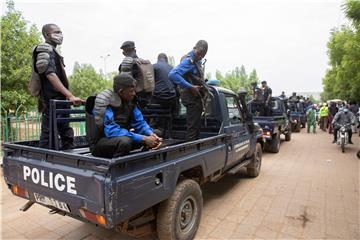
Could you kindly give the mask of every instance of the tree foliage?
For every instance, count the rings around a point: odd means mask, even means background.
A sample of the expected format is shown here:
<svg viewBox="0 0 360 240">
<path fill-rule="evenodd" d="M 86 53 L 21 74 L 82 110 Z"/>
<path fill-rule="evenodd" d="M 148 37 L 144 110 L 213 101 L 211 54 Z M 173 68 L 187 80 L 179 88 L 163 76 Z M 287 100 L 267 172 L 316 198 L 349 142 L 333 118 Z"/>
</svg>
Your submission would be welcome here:
<svg viewBox="0 0 360 240">
<path fill-rule="evenodd" d="M 1 96 L 2 106 L 7 112 L 16 110 L 21 104 L 28 109 L 33 108 L 36 104 L 36 99 L 28 94 L 27 87 L 31 72 L 31 63 L 32 59 L 31 52 L 32 48 L 41 41 L 41 35 L 35 25 L 28 26 L 27 21 L 22 17 L 22 13 L 16 10 L 15 9 L 13 1 L 6 1 L 7 11 L 1 18 L 1 50 L 0 54 L 1 60 Z"/>
<path fill-rule="evenodd" d="M 70 84 L 70 89 L 73 94 L 78 97 L 85 99 L 90 96 L 98 93 L 105 89 L 112 88 L 112 81 L 105 80 L 102 75 L 97 73 L 92 65 L 88 64 L 80 64 L 76 62 L 74 66 L 73 73 L 69 78 Z"/>
<path fill-rule="evenodd" d="M 350 100 L 360 101 L 360 21 L 360 1 L 348 0 L 344 5 L 345 14 L 349 19 L 353 25 L 347 26 L 343 26 L 339 29 L 334 29 L 331 33 L 330 39 L 327 45 L 328 49 L 329 63 L 330 67 L 326 72 L 325 76 L 323 79 L 324 91 L 322 95 L 323 100 L 335 98 Z"/>
<path fill-rule="evenodd" d="M 219 71 L 216 72 L 216 79 L 220 80 L 220 82 L 221 86 L 230 89 L 236 93 L 242 88 L 245 88 L 249 93 L 251 90 L 251 83 L 255 82 L 255 83 L 259 84 L 259 79 L 257 75 L 257 73 L 255 69 L 248 75 L 246 72 L 245 68 L 242 64 L 241 68 L 237 67 L 233 70 L 229 72 L 224 75 Z"/>
</svg>

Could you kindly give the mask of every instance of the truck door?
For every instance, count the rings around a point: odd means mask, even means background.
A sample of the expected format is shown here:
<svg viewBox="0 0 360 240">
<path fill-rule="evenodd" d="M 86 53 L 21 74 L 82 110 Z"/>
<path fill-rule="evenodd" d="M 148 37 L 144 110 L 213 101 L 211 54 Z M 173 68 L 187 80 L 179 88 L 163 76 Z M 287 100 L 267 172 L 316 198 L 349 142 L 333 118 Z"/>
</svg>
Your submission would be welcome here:
<svg viewBox="0 0 360 240">
<path fill-rule="evenodd" d="M 228 154 L 227 167 L 234 164 L 244 157 L 249 150 L 250 146 L 250 136 L 248 126 L 244 122 L 240 111 L 240 107 L 239 102 L 236 96 L 228 94 L 230 95 L 225 95 L 225 99 L 227 108 L 228 123 L 226 127 L 224 127 L 224 131 L 228 136 Z"/>
</svg>

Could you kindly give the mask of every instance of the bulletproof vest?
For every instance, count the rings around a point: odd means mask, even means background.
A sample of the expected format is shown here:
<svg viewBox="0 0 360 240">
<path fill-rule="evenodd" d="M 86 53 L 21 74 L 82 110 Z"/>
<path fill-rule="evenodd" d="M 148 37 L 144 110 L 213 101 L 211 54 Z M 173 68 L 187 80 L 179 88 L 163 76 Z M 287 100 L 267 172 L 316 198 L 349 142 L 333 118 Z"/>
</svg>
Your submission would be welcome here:
<svg viewBox="0 0 360 240">
<path fill-rule="evenodd" d="M 65 79 L 61 79 L 62 84 L 68 89 L 69 88 L 69 84 L 64 67 L 65 67 L 64 63 L 63 58 L 57 50 L 51 45 L 45 42 L 38 45 L 33 48 L 32 53 L 32 71 L 28 86 L 28 89 L 31 95 L 37 97 L 41 97 L 41 79 L 40 75 L 46 72 L 48 68 L 50 61 L 50 52 L 56 52 L 56 58 L 58 58 L 60 62 L 61 68 L 60 70 Z"/>
<path fill-rule="evenodd" d="M 151 93 L 154 91 L 155 87 L 154 69 L 153 66 L 149 60 L 145 60 L 140 58 L 137 58 L 125 57 L 123 61 L 119 67 L 119 72 L 126 72 L 132 74 L 136 81 L 136 86 L 135 90 L 137 93 L 142 92 L 147 92 Z M 133 71 L 135 65 L 137 72 L 135 77 Z"/>
<path fill-rule="evenodd" d="M 138 75 L 136 79 L 137 82 L 136 87 L 136 92 L 153 92 L 155 87 L 154 73 L 154 69 L 153 66 L 149 60 L 145 60 L 140 58 L 136 58 L 135 57 L 134 62 L 137 66 L 139 70 Z"/>
<path fill-rule="evenodd" d="M 133 110 L 136 105 L 136 98 L 129 104 L 123 104 L 117 94 L 116 94 L 111 90 L 104 90 L 96 96 L 92 96 L 87 99 L 86 104 L 86 134 L 90 144 L 91 148 L 100 138 L 105 137 L 103 129 L 104 128 L 104 124 L 103 120 L 107 107 L 111 107 L 114 114 L 114 119 L 117 124 L 121 127 L 126 129 L 130 129 L 130 123 L 132 119 L 132 114 Z M 95 110 L 96 114 L 94 117 L 94 111 Z"/>
<path fill-rule="evenodd" d="M 41 87 L 41 81 L 40 74 L 41 74 L 47 70 L 49 63 L 50 58 L 50 54 L 53 50 L 53 48 L 50 44 L 46 43 L 41 43 L 33 48 L 32 51 L 32 71 L 30 79 L 28 85 L 28 89 L 31 95 L 36 97 L 40 97 Z"/>
<path fill-rule="evenodd" d="M 129 130 L 131 127 L 130 122 L 131 122 L 133 110 L 135 106 L 134 102 L 132 102 L 128 104 L 122 104 L 118 107 L 110 106 L 114 114 L 114 119 L 117 124 L 122 128 L 127 129 Z"/>
</svg>

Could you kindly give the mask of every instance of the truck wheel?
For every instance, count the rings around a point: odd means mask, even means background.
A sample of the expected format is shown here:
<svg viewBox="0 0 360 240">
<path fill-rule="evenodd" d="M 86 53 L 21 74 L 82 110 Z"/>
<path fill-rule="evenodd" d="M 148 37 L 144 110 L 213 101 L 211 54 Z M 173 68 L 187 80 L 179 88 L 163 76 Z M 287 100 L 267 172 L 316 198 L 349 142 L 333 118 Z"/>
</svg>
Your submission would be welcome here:
<svg viewBox="0 0 360 240">
<path fill-rule="evenodd" d="M 247 175 L 250 177 L 254 178 L 258 176 L 260 172 L 262 160 L 262 148 L 260 143 L 257 143 L 255 151 L 252 157 L 251 162 L 247 167 Z"/>
<path fill-rule="evenodd" d="M 175 191 L 170 198 L 160 204 L 157 216 L 157 232 L 160 240 L 178 240 L 193 239 L 198 228 L 202 212 L 203 204 L 202 192 L 198 183 L 190 179 L 186 179 L 177 184 Z"/>
<path fill-rule="evenodd" d="M 285 134 L 285 141 L 291 141 L 291 132 L 287 132 L 289 133 Z"/>
<path fill-rule="evenodd" d="M 276 134 L 275 138 L 273 138 L 272 142 L 271 140 L 270 152 L 277 153 L 279 152 L 280 146 L 280 135 L 278 134 Z"/>
</svg>

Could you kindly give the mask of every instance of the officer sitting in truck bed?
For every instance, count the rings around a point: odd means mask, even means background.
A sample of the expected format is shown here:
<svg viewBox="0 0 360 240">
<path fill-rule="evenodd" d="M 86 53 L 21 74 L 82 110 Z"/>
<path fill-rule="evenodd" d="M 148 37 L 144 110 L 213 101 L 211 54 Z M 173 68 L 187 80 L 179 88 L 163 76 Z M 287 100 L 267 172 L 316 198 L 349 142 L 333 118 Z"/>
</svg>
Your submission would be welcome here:
<svg viewBox="0 0 360 240">
<path fill-rule="evenodd" d="M 113 90 L 105 90 L 96 96 L 94 108 L 93 112 L 95 117 L 95 123 L 97 131 L 93 134 L 90 149 L 94 156 L 110 158 L 126 155 L 132 150 L 140 148 L 144 146 L 147 148 L 157 148 L 162 144 L 162 139 L 156 135 L 144 119 L 137 105 L 137 102 L 135 94 L 135 79 L 130 75 L 126 73 L 121 73 L 114 78 Z"/>
</svg>

